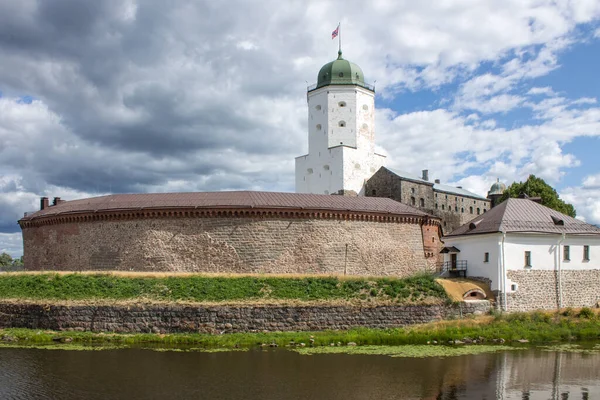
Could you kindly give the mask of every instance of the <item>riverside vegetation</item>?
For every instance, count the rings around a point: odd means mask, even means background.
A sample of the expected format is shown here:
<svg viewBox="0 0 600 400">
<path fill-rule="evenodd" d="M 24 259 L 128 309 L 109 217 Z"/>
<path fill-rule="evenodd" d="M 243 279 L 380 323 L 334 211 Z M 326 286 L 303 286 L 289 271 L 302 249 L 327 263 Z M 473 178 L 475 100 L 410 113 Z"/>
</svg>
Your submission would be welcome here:
<svg viewBox="0 0 600 400">
<path fill-rule="evenodd" d="M 87 332 L 59 332 L 22 329 L 0 329 L 0 345 L 12 347 L 32 346 L 48 348 L 62 347 L 80 349 L 123 347 L 146 347 L 158 349 L 168 349 L 213 351 L 227 349 L 245 349 L 265 347 L 287 347 L 306 354 L 329 352 L 400 355 L 404 354 L 428 356 L 455 355 L 488 351 L 505 350 L 507 345 L 514 344 L 522 347 L 523 343 L 544 344 L 557 342 L 596 341 L 600 339 L 600 318 L 591 308 L 578 311 L 520 313 L 473 317 L 469 319 L 439 322 L 402 328 L 386 329 L 371 329 L 363 328 L 344 331 L 246 333 L 237 333 L 218 335 L 196 334 L 111 334 Z M 473 342 L 466 350 L 450 350 L 448 345 L 462 347 Z M 410 345 L 411 348 L 391 350 L 388 346 Z M 361 346 L 383 346 L 380 350 Z"/>
</svg>

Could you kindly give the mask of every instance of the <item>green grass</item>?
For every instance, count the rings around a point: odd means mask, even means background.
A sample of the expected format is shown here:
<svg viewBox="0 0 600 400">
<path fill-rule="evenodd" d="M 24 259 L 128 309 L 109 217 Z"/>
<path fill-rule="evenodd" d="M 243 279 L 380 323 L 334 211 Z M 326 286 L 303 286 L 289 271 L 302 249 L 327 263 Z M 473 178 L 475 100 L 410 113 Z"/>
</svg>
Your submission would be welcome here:
<svg viewBox="0 0 600 400">
<path fill-rule="evenodd" d="M 321 277 L 289 277 L 251 276 L 229 277 L 199 275 L 165 276 L 121 276 L 117 274 L 80 274 L 76 273 L 62 274 L 53 273 L 23 274 L 0 274 L 0 299 L 55 300 L 134 300 L 215 302 L 270 299 L 307 301 L 348 300 L 373 301 L 383 300 L 401 303 L 427 301 L 449 301 L 443 288 L 429 275 L 416 276 L 404 279 L 384 278 L 342 278 L 325 276 Z"/>
</svg>

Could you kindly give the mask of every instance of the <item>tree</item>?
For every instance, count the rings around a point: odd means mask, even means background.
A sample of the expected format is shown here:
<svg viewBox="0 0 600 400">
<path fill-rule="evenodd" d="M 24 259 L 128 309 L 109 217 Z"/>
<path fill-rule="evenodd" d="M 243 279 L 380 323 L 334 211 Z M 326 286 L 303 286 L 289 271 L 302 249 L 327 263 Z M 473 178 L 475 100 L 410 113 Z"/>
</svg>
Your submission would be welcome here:
<svg viewBox="0 0 600 400">
<path fill-rule="evenodd" d="M 13 262 L 13 260 L 11 256 L 5 252 L 4 252 L 0 254 L 0 268 L 6 268 L 12 266 Z"/>
<path fill-rule="evenodd" d="M 576 217 L 576 211 L 573 205 L 565 202 L 561 200 L 556 190 L 546 183 L 543 179 L 535 177 L 534 175 L 529 175 L 528 179 L 524 182 L 514 183 L 509 186 L 505 191 L 500 201 L 504 201 L 510 197 L 516 198 L 523 194 L 524 194 L 530 197 L 540 197 L 543 205 L 550 208 L 572 217 Z"/>
<path fill-rule="evenodd" d="M 8 253 L 4 252 L 0 254 L 0 270 L 11 271 L 22 270 L 24 266 L 23 263 L 23 257 L 13 259 Z"/>
</svg>

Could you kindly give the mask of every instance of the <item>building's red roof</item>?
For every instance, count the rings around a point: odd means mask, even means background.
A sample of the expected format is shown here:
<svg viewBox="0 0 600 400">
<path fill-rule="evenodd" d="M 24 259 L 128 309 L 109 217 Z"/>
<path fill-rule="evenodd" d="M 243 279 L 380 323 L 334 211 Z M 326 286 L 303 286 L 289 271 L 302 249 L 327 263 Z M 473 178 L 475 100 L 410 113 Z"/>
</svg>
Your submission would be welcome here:
<svg viewBox="0 0 600 400">
<path fill-rule="evenodd" d="M 241 208 L 252 209 L 280 209 L 284 208 L 314 210 L 359 212 L 400 215 L 427 216 L 428 214 L 417 209 L 387 198 L 369 197 L 352 197 L 333 195 L 305 194 L 273 192 L 239 191 L 225 191 L 221 192 L 162 193 L 142 194 L 117 194 L 62 202 L 26 216 L 21 221 L 33 220 L 38 218 L 68 214 L 127 210 L 188 208 L 221 209 Z"/>
<path fill-rule="evenodd" d="M 520 232 L 570 234 L 593 234 L 600 235 L 600 228 L 564 214 L 528 199 L 510 198 L 469 222 L 459 227 L 446 236 L 448 237 L 479 234 L 501 232 Z"/>
</svg>

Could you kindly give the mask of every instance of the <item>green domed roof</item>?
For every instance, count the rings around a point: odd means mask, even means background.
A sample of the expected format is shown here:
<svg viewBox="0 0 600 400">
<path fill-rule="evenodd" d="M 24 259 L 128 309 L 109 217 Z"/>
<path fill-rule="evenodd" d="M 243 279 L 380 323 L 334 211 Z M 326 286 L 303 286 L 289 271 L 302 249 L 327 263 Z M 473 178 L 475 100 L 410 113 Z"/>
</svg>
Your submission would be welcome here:
<svg viewBox="0 0 600 400">
<path fill-rule="evenodd" d="M 499 183 L 499 178 L 498 181 L 491 186 L 489 193 L 489 195 L 499 195 L 503 194 L 506 189 L 506 185 L 504 183 L 500 182 Z"/>
<path fill-rule="evenodd" d="M 337 59 L 324 65 L 319 72 L 316 88 L 318 88 L 329 85 L 358 85 L 366 88 L 370 90 L 374 90 L 371 86 L 365 83 L 362 69 L 357 65 L 347 60 L 343 59 L 341 51 L 339 51 Z"/>
</svg>

